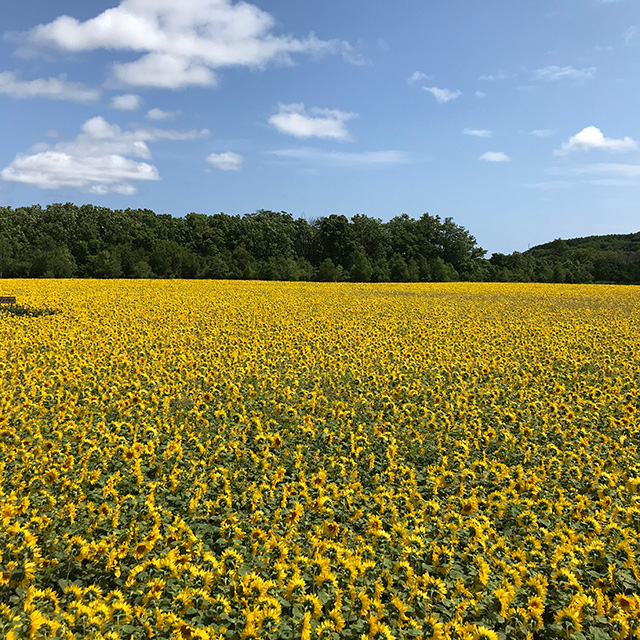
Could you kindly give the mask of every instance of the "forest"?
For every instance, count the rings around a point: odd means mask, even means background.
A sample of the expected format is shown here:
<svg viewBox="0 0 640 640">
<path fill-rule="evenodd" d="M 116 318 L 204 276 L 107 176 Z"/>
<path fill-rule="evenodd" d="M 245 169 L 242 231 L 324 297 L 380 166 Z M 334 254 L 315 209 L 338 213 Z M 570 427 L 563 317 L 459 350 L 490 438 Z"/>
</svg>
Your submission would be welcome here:
<svg viewBox="0 0 640 640">
<path fill-rule="evenodd" d="M 425 213 L 416 220 L 403 213 L 386 222 L 364 215 L 347 216 L 335 214 L 311 220 L 295 218 L 289 213 L 264 210 L 242 215 L 190 213 L 182 218 L 143 209 L 113 210 L 88 204 L 57 203 L 46 206 L 0 207 L 0 278 L 22 277 L 239 279 L 374 282 L 499 281 L 591 283 L 640 283 L 640 233 L 560 240 L 534 247 L 524 253 L 494 254 L 489 258 L 471 233 L 451 219 Z"/>
</svg>

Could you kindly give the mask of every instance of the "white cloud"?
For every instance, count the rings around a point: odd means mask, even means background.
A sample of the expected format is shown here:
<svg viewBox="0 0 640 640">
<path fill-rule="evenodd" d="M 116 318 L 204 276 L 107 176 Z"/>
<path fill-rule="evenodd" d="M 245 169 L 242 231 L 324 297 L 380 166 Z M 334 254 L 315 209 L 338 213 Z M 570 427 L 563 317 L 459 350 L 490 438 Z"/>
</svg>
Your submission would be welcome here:
<svg viewBox="0 0 640 640">
<path fill-rule="evenodd" d="M 160 180 L 156 167 L 143 162 L 136 162 L 121 155 L 109 155 L 90 157 L 74 156 L 63 152 L 51 150 L 32 154 L 19 154 L 0 174 L 3 179 L 32 185 L 42 189 L 55 189 L 70 187 L 88 191 L 100 195 L 112 192 L 130 195 L 136 190 L 132 182 L 142 180 Z"/>
<path fill-rule="evenodd" d="M 56 78 L 38 79 L 28 81 L 20 80 L 15 72 L 0 72 L 0 93 L 21 99 L 38 97 L 59 100 L 66 100 L 81 103 L 88 103 L 97 101 L 100 97 L 100 91 L 89 87 L 81 83 L 67 81 L 66 76 L 62 75 Z"/>
<path fill-rule="evenodd" d="M 310 148 L 299 148 L 297 149 L 285 149 L 269 152 L 269 155 L 282 159 L 306 161 L 312 163 L 351 168 L 380 166 L 409 163 L 411 158 L 404 151 L 390 150 L 363 152 L 326 151 Z"/>
<path fill-rule="evenodd" d="M 152 120 L 164 120 L 171 119 L 177 116 L 181 113 L 179 110 L 175 111 L 166 111 L 159 108 L 152 108 L 147 112 L 146 117 Z"/>
<path fill-rule="evenodd" d="M 407 80 L 408 83 L 411 84 L 418 82 L 422 80 L 430 80 L 432 77 L 420 71 L 415 71 Z"/>
<path fill-rule="evenodd" d="M 214 86 L 217 82 L 216 70 L 236 66 L 263 68 L 270 63 L 292 64 L 295 54 L 321 55 L 336 54 L 355 65 L 364 63 L 350 44 L 340 40 L 322 40 L 312 34 L 302 38 L 275 34 L 276 21 L 270 14 L 249 3 L 230 0 L 190 0 L 182 3 L 171 0 L 121 0 L 119 4 L 86 21 L 63 15 L 49 23 L 38 25 L 22 36 L 23 50 L 50 47 L 69 52 L 79 52 L 103 49 L 138 53 L 141 57 L 131 62 L 114 64 L 113 71 L 119 80 L 129 85 L 178 89 L 190 86 Z"/>
<path fill-rule="evenodd" d="M 555 132 L 555 130 L 551 129 L 535 129 L 530 132 L 530 134 L 536 137 L 548 137 L 552 136 Z"/>
<path fill-rule="evenodd" d="M 111 107 L 115 109 L 122 110 L 135 110 L 139 108 L 142 103 L 142 99 L 139 95 L 133 94 L 124 94 L 122 95 L 118 95 L 113 97 L 111 103 Z"/>
<path fill-rule="evenodd" d="M 214 168 L 225 171 L 236 170 L 241 169 L 243 162 L 243 157 L 237 153 L 231 152 L 225 152 L 223 153 L 212 153 L 207 156 L 206 161 L 210 163 Z"/>
<path fill-rule="evenodd" d="M 571 66 L 566 66 L 562 67 L 555 65 L 550 65 L 545 67 L 538 69 L 533 72 L 533 79 L 539 81 L 545 81 L 549 82 L 567 80 L 585 80 L 592 79 L 597 69 L 593 67 L 582 69 L 576 69 Z"/>
<path fill-rule="evenodd" d="M 595 163 L 574 167 L 556 167 L 548 171 L 554 175 L 576 177 L 580 177 L 582 183 L 593 184 L 601 186 L 637 186 L 640 181 L 640 165 L 636 164 L 612 163 Z"/>
<path fill-rule="evenodd" d="M 507 79 L 509 76 L 502 72 L 495 74 L 481 75 L 477 78 L 482 81 L 488 81 L 490 82 Z"/>
<path fill-rule="evenodd" d="M 637 26 L 633 25 L 626 29 L 623 33 L 623 40 L 625 44 L 631 44 L 638 36 L 639 31 Z"/>
<path fill-rule="evenodd" d="M 476 97 L 483 98 L 487 97 L 487 95 L 485 92 L 481 91 L 476 91 L 475 93 Z"/>
<path fill-rule="evenodd" d="M 315 137 L 342 140 L 349 140 L 350 136 L 345 124 L 349 120 L 357 116 L 357 114 L 336 110 L 320 108 L 310 108 L 308 114 L 303 103 L 295 103 L 291 104 L 280 104 L 278 113 L 269 118 L 269 123 L 280 132 L 302 138 Z"/>
<path fill-rule="evenodd" d="M 103 117 L 94 117 L 84 123 L 78 136 L 73 140 L 52 145 L 38 144 L 27 153 L 19 154 L 0 173 L 2 179 L 32 185 L 43 189 L 74 188 L 96 194 L 116 193 L 131 194 L 136 191 L 135 182 L 161 179 L 156 167 L 145 162 L 136 161 L 131 158 L 151 159 L 151 153 L 147 143 L 162 140 L 191 140 L 209 135 L 207 130 L 194 131 L 175 131 L 152 128 L 124 131 L 116 125 L 109 124 Z"/>
<path fill-rule="evenodd" d="M 480 157 L 479 155 L 479 160 L 484 161 L 498 163 L 503 163 L 512 161 L 508 155 L 501 151 L 497 152 L 490 151 L 483 153 Z"/>
<path fill-rule="evenodd" d="M 586 151 L 592 149 L 603 149 L 612 152 L 623 152 L 637 149 L 637 142 L 628 136 L 620 139 L 606 138 L 601 131 L 601 130 L 594 126 L 588 126 L 570 138 L 562 144 L 560 148 L 555 151 L 555 155 L 565 155 L 573 151 Z"/>
<path fill-rule="evenodd" d="M 446 103 L 459 97 L 463 94 L 460 90 L 450 90 L 445 88 L 431 87 L 423 87 L 423 89 L 427 91 L 433 95 L 439 103 Z"/>
<path fill-rule="evenodd" d="M 575 175 L 591 175 L 606 176 L 622 178 L 640 178 L 640 165 L 635 164 L 615 163 L 595 163 L 569 169 L 556 169 L 553 173 Z"/>
<path fill-rule="evenodd" d="M 218 84 L 217 76 L 210 68 L 203 64 L 195 62 L 186 57 L 163 53 L 149 53 L 136 61 L 128 63 L 118 63 L 113 66 L 115 76 L 121 81 L 128 85 L 170 89 L 183 89 L 189 86 L 213 87 Z"/>
<path fill-rule="evenodd" d="M 563 180 L 554 180 L 552 181 L 548 181 L 533 183 L 524 183 L 522 186 L 529 188 L 538 189 L 538 190 L 547 191 L 570 188 L 574 186 L 574 182 Z"/>
<path fill-rule="evenodd" d="M 208 137 L 210 133 L 209 129 L 175 130 L 152 128 L 144 128 L 133 132 L 142 139 L 149 141 L 167 140 L 174 141 L 189 141 Z"/>
<path fill-rule="evenodd" d="M 485 129 L 471 129 L 465 128 L 462 133 L 466 135 L 483 138 L 488 138 L 492 136 L 493 132 L 489 130 Z"/>
</svg>

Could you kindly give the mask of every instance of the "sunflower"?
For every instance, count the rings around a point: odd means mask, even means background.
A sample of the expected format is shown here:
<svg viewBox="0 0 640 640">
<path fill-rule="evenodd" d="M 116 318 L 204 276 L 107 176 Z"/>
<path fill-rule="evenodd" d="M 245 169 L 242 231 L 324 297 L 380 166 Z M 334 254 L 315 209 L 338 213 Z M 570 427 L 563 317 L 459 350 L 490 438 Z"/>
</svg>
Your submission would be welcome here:
<svg viewBox="0 0 640 640">
<path fill-rule="evenodd" d="M 318 624 L 315 631 L 318 640 L 329 640 L 333 635 L 336 631 L 335 622 L 331 619 L 327 619 Z"/>
<path fill-rule="evenodd" d="M 478 500 L 474 497 L 462 501 L 460 512 L 462 515 L 467 516 L 471 515 L 477 511 L 478 507 Z"/>
<path fill-rule="evenodd" d="M 323 525 L 323 531 L 326 536 L 333 539 L 337 537 L 339 532 L 340 527 L 337 523 L 324 520 Z"/>
<path fill-rule="evenodd" d="M 611 635 L 614 640 L 623 640 L 629 636 L 630 629 L 629 622 L 629 618 L 627 614 L 621 611 L 610 619 L 610 629 Z"/>
<path fill-rule="evenodd" d="M 529 600 L 527 604 L 527 609 L 529 613 L 541 622 L 542 616 L 545 610 L 545 606 L 543 600 L 540 596 L 536 595 Z"/>
<path fill-rule="evenodd" d="M 430 615 L 422 621 L 422 636 L 423 640 L 444 640 L 444 624 L 440 622 L 437 617 Z"/>
<path fill-rule="evenodd" d="M 499 640 L 498 635 L 494 631 L 487 628 L 483 626 L 478 626 L 474 631 L 473 636 L 473 640 Z"/>
<path fill-rule="evenodd" d="M 631 597 L 624 594 L 616 594 L 614 598 L 615 603 L 619 609 L 626 613 L 630 613 L 634 610 L 636 605 L 635 600 Z"/>
<path fill-rule="evenodd" d="M 109 604 L 109 616 L 116 621 L 117 624 L 120 624 L 123 619 L 128 624 L 130 623 L 133 617 L 133 607 L 123 600 L 118 599 Z"/>
<path fill-rule="evenodd" d="M 581 632 L 582 626 L 579 613 L 573 607 L 565 607 L 557 612 L 554 617 L 554 623 L 562 627 L 566 635 L 571 635 L 575 632 Z"/>
</svg>

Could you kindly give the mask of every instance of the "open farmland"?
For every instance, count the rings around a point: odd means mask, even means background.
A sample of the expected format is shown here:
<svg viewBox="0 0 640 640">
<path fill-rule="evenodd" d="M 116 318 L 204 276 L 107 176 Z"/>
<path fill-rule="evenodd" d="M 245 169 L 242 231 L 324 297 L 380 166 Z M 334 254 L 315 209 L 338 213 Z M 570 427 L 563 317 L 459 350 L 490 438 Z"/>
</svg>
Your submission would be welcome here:
<svg viewBox="0 0 640 640">
<path fill-rule="evenodd" d="M 55 315 L 18 316 L 0 307 L 0 634 L 9 639 L 36 638 L 339 638 L 592 639 L 638 637 L 640 525 L 640 295 L 637 289 L 608 286 L 472 284 L 361 285 L 203 281 L 15 281 L 2 286 L 32 308 L 56 308 Z"/>
</svg>

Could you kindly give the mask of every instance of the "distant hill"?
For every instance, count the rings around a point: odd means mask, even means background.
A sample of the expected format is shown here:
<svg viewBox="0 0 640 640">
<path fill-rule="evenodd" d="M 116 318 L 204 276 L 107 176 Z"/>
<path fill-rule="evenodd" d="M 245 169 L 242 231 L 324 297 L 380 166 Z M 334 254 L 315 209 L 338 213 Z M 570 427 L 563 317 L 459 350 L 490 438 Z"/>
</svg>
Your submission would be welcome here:
<svg viewBox="0 0 640 640">
<path fill-rule="evenodd" d="M 509 255 L 493 254 L 489 261 L 492 269 L 491 276 L 494 280 L 511 281 L 535 281 L 550 282 L 640 284 L 640 232 L 629 234 L 616 234 L 565 239 L 559 239 L 532 247 L 523 253 L 515 252 Z"/>
<path fill-rule="evenodd" d="M 640 251 L 640 232 L 628 234 L 617 234 L 603 235 L 566 239 L 557 239 L 553 241 L 532 247 L 523 253 L 540 258 L 544 258 L 552 256 L 558 256 L 566 253 L 567 248 L 570 250 L 585 249 L 590 251 L 599 252 L 619 251 L 631 253 Z"/>
</svg>

